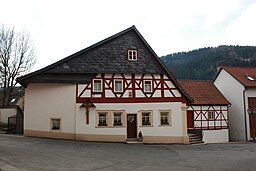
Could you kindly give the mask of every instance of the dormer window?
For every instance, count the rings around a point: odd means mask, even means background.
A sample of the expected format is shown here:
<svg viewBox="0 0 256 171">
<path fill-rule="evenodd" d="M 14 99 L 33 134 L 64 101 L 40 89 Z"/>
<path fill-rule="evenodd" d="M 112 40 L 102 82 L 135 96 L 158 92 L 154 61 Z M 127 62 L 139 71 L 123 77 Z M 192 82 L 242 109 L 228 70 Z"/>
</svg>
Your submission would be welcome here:
<svg viewBox="0 0 256 171">
<path fill-rule="evenodd" d="M 256 81 L 256 78 L 253 76 L 248 76 L 247 74 L 246 78 L 251 81 Z"/>
<path fill-rule="evenodd" d="M 138 59 L 138 54 L 137 50 L 128 50 L 128 61 L 137 61 Z"/>
</svg>

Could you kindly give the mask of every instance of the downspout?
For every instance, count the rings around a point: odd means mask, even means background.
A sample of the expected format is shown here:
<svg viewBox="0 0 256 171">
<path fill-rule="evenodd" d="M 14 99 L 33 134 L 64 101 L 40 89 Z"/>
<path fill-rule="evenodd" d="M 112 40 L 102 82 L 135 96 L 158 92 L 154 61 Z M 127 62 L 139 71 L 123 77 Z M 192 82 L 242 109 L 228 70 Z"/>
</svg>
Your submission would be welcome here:
<svg viewBox="0 0 256 171">
<path fill-rule="evenodd" d="M 247 120 L 246 113 L 247 113 L 246 109 L 245 96 L 245 92 L 247 89 L 247 87 L 245 87 L 245 89 L 243 91 L 243 95 L 244 107 L 244 111 L 245 125 L 245 131 L 246 141 L 248 141 L 247 128 Z"/>
</svg>

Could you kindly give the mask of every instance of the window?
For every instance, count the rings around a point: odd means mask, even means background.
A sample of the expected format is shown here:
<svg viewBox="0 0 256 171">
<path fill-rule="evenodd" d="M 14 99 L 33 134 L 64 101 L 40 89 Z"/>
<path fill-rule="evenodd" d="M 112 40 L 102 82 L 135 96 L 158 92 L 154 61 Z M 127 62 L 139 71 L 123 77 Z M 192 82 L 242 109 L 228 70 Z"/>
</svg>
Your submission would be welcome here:
<svg viewBox="0 0 256 171">
<path fill-rule="evenodd" d="M 209 111 L 208 114 L 208 120 L 214 120 L 215 118 L 215 112 L 213 111 Z"/>
<path fill-rule="evenodd" d="M 152 91 L 152 81 L 150 80 L 145 80 L 144 83 L 144 92 L 147 93 L 151 93 Z"/>
<path fill-rule="evenodd" d="M 161 125 L 169 125 L 169 112 L 160 112 L 161 118 Z"/>
<path fill-rule="evenodd" d="M 114 116 L 114 121 L 113 125 L 116 126 L 122 126 L 122 112 L 113 112 Z"/>
<path fill-rule="evenodd" d="M 100 79 L 94 79 L 93 82 L 93 92 L 102 92 L 102 80 Z"/>
<path fill-rule="evenodd" d="M 123 80 L 114 80 L 114 92 L 123 92 Z"/>
<path fill-rule="evenodd" d="M 60 130 L 60 118 L 52 118 L 51 121 L 51 130 Z"/>
<path fill-rule="evenodd" d="M 128 60 L 131 61 L 137 61 L 138 60 L 137 55 L 137 50 L 128 50 Z"/>
<path fill-rule="evenodd" d="M 249 75 L 246 76 L 248 80 L 252 81 L 256 81 L 256 77 L 254 76 L 247 76 Z"/>
<path fill-rule="evenodd" d="M 96 111 L 96 127 L 100 127 L 109 128 L 117 127 L 118 129 L 118 125 L 120 127 L 124 125 L 124 115 L 125 111 L 123 110 L 113 110 L 115 111 L 107 110 L 98 110 L 100 111 Z"/>
<path fill-rule="evenodd" d="M 98 118 L 98 126 L 107 126 L 107 114 L 109 113 L 105 112 L 98 112 L 99 117 Z"/>
<path fill-rule="evenodd" d="M 144 126 L 148 125 L 152 125 L 152 111 L 142 111 L 141 114 L 141 125 Z"/>
<path fill-rule="evenodd" d="M 159 110 L 159 120 L 160 126 L 166 126 L 171 125 L 171 110 Z"/>
</svg>

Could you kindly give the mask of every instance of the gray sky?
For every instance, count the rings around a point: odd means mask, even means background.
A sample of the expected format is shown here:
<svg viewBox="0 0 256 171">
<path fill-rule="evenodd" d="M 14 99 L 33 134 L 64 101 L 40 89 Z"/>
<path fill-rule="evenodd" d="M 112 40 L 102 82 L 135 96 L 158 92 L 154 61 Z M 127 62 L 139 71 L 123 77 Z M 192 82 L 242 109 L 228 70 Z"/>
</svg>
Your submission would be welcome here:
<svg viewBox="0 0 256 171">
<path fill-rule="evenodd" d="M 49 0 L 0 0 L 1 7 L 0 14 L 0 23 L 9 26 L 13 26 L 18 30 L 25 30 L 31 34 L 35 46 L 37 57 L 37 63 L 33 70 L 39 69 L 70 55 L 129 27 L 135 25 L 140 32 L 158 55 L 161 56 L 180 51 L 186 51 L 210 46 L 227 45 L 247 45 L 256 46 L 256 0 L 128 0 Z"/>
</svg>

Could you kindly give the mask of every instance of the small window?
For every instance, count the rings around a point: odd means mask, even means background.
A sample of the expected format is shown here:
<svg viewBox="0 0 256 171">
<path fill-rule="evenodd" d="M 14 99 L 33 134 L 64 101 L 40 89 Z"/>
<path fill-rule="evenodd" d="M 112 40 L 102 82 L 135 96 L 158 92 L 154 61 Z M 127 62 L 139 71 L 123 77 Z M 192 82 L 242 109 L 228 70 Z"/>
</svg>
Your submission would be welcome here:
<svg viewBox="0 0 256 171">
<path fill-rule="evenodd" d="M 169 112 L 160 112 L 161 121 L 161 125 L 169 125 Z"/>
<path fill-rule="evenodd" d="M 99 118 L 98 122 L 98 126 L 107 126 L 107 112 L 99 112 L 98 115 L 99 115 L 98 120 Z"/>
<path fill-rule="evenodd" d="M 137 61 L 138 60 L 137 55 L 137 50 L 128 50 L 128 60 L 131 61 Z"/>
<path fill-rule="evenodd" d="M 123 92 L 123 81 L 121 80 L 114 80 L 114 91 L 117 92 Z"/>
<path fill-rule="evenodd" d="M 113 125 L 116 126 L 122 126 L 122 112 L 114 112 L 114 121 Z"/>
<path fill-rule="evenodd" d="M 255 80 L 256 77 L 254 76 L 246 76 L 248 80 L 253 81 L 255 81 L 256 79 Z"/>
<path fill-rule="evenodd" d="M 97 79 L 93 80 L 93 92 L 102 92 L 102 80 L 100 79 Z"/>
<path fill-rule="evenodd" d="M 142 126 L 145 125 L 151 125 L 151 112 L 144 112 L 140 113 L 142 114 Z"/>
<path fill-rule="evenodd" d="M 60 119 L 51 119 L 51 129 L 54 130 L 60 130 Z"/>
<path fill-rule="evenodd" d="M 144 83 L 144 92 L 147 93 L 152 93 L 152 81 L 150 80 L 145 80 Z"/>
<path fill-rule="evenodd" d="M 208 120 L 214 120 L 215 118 L 215 112 L 213 111 L 209 111 L 208 114 Z"/>
</svg>

